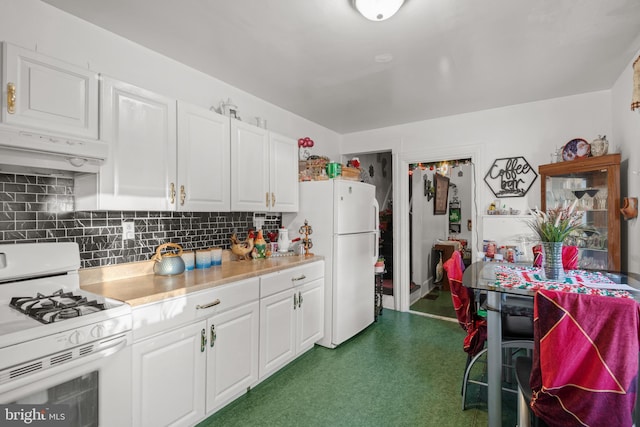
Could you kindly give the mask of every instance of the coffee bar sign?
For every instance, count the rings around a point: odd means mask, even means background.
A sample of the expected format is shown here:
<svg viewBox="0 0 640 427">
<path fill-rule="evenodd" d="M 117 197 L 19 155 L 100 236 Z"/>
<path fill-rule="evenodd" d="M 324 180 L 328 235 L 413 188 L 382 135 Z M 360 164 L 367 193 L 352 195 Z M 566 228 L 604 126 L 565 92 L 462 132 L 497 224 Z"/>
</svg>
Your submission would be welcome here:
<svg viewBox="0 0 640 427">
<path fill-rule="evenodd" d="M 491 189 L 495 196 L 499 198 L 510 197 L 524 197 L 536 179 L 538 175 L 524 157 L 521 156 L 517 157 L 496 159 L 485 176 L 484 180 Z"/>
</svg>

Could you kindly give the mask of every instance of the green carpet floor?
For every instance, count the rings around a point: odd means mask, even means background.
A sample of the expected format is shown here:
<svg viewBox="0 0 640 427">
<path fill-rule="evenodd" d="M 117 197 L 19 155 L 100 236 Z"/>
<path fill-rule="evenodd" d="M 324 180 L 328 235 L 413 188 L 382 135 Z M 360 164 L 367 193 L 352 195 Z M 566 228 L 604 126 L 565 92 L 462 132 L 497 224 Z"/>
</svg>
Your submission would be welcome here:
<svg viewBox="0 0 640 427">
<path fill-rule="evenodd" d="M 462 350 L 463 332 L 458 324 L 411 314 L 385 310 L 377 322 L 355 337 L 333 350 L 317 346 L 231 404 L 201 423 L 198 427 L 213 426 L 420 426 L 454 427 L 487 425 L 486 403 L 472 404 L 472 409 L 461 410 L 461 383 L 467 355 Z M 516 425 L 513 412 L 509 416 L 504 425 Z M 473 393 L 478 397 L 483 393 Z"/>
<path fill-rule="evenodd" d="M 450 291 L 438 290 L 437 288 L 430 291 L 429 294 L 419 299 L 410 306 L 410 310 L 425 313 L 437 315 L 456 319 L 456 314 L 452 303 Z"/>
</svg>

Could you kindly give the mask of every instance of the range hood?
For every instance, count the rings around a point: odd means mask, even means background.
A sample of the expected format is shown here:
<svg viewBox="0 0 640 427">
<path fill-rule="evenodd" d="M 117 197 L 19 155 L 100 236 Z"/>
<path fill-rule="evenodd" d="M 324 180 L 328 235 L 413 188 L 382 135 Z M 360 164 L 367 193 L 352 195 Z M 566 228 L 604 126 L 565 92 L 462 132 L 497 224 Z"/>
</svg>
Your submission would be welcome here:
<svg viewBox="0 0 640 427">
<path fill-rule="evenodd" d="M 82 140 L 18 129 L 3 125 L 0 129 L 0 165 L 23 167 L 27 169 L 39 169 L 89 173 L 97 173 L 101 164 L 103 164 L 108 154 L 108 145 L 104 142 L 92 140 Z"/>
</svg>

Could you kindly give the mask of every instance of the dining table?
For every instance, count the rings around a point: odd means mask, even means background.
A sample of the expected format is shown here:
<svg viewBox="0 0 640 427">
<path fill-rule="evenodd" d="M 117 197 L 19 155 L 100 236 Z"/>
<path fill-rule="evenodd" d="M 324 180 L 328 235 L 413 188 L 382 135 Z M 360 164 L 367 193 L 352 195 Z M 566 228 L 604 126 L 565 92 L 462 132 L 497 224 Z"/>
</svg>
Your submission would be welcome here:
<svg viewBox="0 0 640 427">
<path fill-rule="evenodd" d="M 533 298 L 540 287 L 555 289 L 554 282 L 545 283 L 545 280 L 522 280 L 524 271 L 524 277 L 540 277 L 541 273 L 540 269 L 536 269 L 529 264 L 507 263 L 491 261 L 477 261 L 466 267 L 463 276 L 463 285 L 467 287 L 486 294 L 487 330 L 487 347 L 488 427 L 502 427 L 502 353 L 501 349 L 502 337 L 502 321 L 503 301 L 507 295 L 518 295 Z M 579 281 L 586 277 L 585 283 L 595 286 L 590 287 L 586 286 L 577 292 L 602 294 L 615 297 L 620 295 L 631 297 L 640 303 L 640 274 L 608 271 L 595 271 L 578 270 L 566 272 L 568 277 L 576 277 Z M 639 406 L 640 400 L 640 392 L 636 397 L 635 425 L 640 426 Z M 569 284 L 564 291 L 577 291 Z M 599 287 L 596 282 L 607 283 Z M 561 285 L 557 290 L 564 290 Z"/>
</svg>

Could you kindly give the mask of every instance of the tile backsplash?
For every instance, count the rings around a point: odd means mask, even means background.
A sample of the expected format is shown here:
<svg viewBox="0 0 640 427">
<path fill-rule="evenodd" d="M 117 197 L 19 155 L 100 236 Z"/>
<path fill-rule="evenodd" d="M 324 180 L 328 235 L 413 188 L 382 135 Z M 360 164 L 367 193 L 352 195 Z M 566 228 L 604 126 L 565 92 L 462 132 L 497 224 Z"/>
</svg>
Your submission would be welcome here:
<svg viewBox="0 0 640 427">
<path fill-rule="evenodd" d="M 74 212 L 74 195 L 73 178 L 61 176 L 32 175 L 13 173 L 0 173 L 0 243 L 59 242 L 73 241 L 79 244 L 82 268 L 150 259 L 158 245 L 168 242 L 180 243 L 187 250 L 217 246 L 229 249 L 229 239 L 233 230 L 237 229 L 240 239 L 245 238 L 248 229 L 253 227 L 253 212 L 174 212 L 136 211 L 87 211 Z M 277 230 L 281 221 L 280 213 L 266 213 L 264 232 Z M 135 240 L 122 243 L 122 220 L 134 222 Z"/>
</svg>

